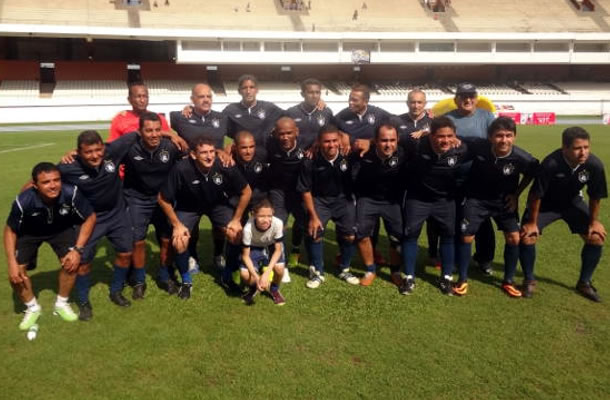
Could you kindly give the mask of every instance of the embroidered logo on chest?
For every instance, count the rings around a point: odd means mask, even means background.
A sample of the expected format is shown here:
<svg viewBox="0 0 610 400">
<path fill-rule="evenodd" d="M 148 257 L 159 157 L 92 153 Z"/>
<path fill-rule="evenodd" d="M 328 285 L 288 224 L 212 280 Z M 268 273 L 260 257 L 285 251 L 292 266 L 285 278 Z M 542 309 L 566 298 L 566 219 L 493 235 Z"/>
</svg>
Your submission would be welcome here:
<svg viewBox="0 0 610 400">
<path fill-rule="evenodd" d="M 104 170 L 109 173 L 113 173 L 116 171 L 116 167 L 114 163 L 112 161 L 106 160 L 108 161 L 104 161 Z"/>
<path fill-rule="evenodd" d="M 583 170 L 579 172 L 577 176 L 579 182 L 584 183 L 588 182 L 590 175 L 588 171 L 587 170 Z"/>
</svg>

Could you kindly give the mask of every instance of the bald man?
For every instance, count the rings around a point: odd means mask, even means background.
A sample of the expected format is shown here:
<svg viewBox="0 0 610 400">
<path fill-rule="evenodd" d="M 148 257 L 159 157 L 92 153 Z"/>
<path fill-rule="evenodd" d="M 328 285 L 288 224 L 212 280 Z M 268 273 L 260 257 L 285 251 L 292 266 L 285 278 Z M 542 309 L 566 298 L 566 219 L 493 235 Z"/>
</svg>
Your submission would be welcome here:
<svg viewBox="0 0 610 400">
<path fill-rule="evenodd" d="M 181 111 L 175 111 L 170 113 L 170 122 L 173 129 L 190 144 L 196 142 L 199 137 L 204 136 L 210 137 L 214 141 L 216 149 L 223 149 L 224 145 L 224 140 L 227 130 L 227 119 L 222 113 L 212 110 L 213 98 L 213 93 L 211 87 L 204 83 L 198 83 L 192 88 L 191 97 L 191 101 L 193 105 L 191 117 L 186 118 Z"/>
</svg>

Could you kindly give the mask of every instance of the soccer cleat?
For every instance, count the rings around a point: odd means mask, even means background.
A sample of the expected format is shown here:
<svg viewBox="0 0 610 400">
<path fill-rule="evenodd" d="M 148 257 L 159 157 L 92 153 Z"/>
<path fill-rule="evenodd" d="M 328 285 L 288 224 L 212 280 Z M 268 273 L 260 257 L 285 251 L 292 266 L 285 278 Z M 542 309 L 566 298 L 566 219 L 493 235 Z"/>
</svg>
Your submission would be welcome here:
<svg viewBox="0 0 610 400">
<path fill-rule="evenodd" d="M 597 293 L 597 292 L 596 288 L 592 286 L 590 282 L 578 282 L 576 289 L 579 294 L 588 299 L 595 302 L 600 302 L 602 301 L 600 297 Z"/>
<path fill-rule="evenodd" d="M 316 274 L 314 276 L 309 279 L 306 283 L 306 287 L 307 287 L 311 289 L 315 289 L 319 287 L 324 281 L 324 280 L 323 276 Z"/>
<path fill-rule="evenodd" d="M 214 265 L 216 269 L 223 270 L 226 266 L 226 260 L 224 256 L 223 255 L 219 255 L 214 257 Z"/>
<path fill-rule="evenodd" d="M 258 289 L 256 286 L 252 286 L 248 289 L 247 293 L 242 296 L 242 299 L 246 305 L 252 305 L 256 302 L 254 302 L 254 298 L 257 294 L 258 293 Z"/>
<path fill-rule="evenodd" d="M 300 252 L 291 252 L 288 257 L 288 266 L 293 267 L 295 267 L 299 265 Z"/>
<path fill-rule="evenodd" d="M 275 305 L 281 306 L 285 304 L 285 299 L 278 289 L 274 290 L 273 289 L 270 293 L 272 298 Z"/>
<path fill-rule="evenodd" d="M 19 330 L 25 331 L 29 330 L 33 325 L 35 325 L 41 314 L 41 309 L 39 306 L 33 310 L 31 308 L 27 308 L 24 312 L 25 314 L 19 326 Z"/>
<path fill-rule="evenodd" d="M 79 312 L 79 317 L 78 315 L 79 320 L 83 321 L 87 321 L 91 320 L 92 316 L 93 316 L 91 303 L 87 301 L 88 302 L 78 304 Z"/>
<path fill-rule="evenodd" d="M 489 261 L 485 262 L 478 263 L 480 271 L 485 275 L 489 276 L 493 275 L 493 271 L 491 262 Z"/>
<path fill-rule="evenodd" d="M 290 283 L 291 281 L 291 279 L 288 268 L 286 268 L 285 267 L 284 272 L 281 283 Z"/>
<path fill-rule="evenodd" d="M 399 293 L 403 295 L 411 295 L 415 287 L 415 282 L 413 278 L 404 278 L 399 286 Z"/>
<path fill-rule="evenodd" d="M 349 268 L 346 268 L 342 270 L 343 271 L 339 274 L 339 278 L 351 285 L 358 285 L 360 282 L 360 280 L 350 272 Z"/>
<path fill-rule="evenodd" d="M 121 307 L 129 307 L 132 303 L 124 297 L 121 291 L 118 292 L 113 292 L 109 294 L 109 299 L 115 304 Z"/>
<path fill-rule="evenodd" d="M 55 305 L 54 309 L 53 314 L 58 316 L 63 320 L 69 322 L 73 322 L 77 320 L 78 319 L 78 315 L 72 310 L 71 306 L 67 303 L 63 304 L 65 305 L 59 306 Z"/>
<path fill-rule="evenodd" d="M 191 275 L 196 274 L 198 274 L 200 271 L 200 266 L 198 262 L 195 258 L 191 257 L 189 257 L 188 266 L 188 270 Z"/>
<path fill-rule="evenodd" d="M 360 285 L 363 286 L 371 286 L 374 281 L 376 277 L 376 274 L 372 272 L 366 272 L 364 276 L 360 279 Z"/>
<path fill-rule="evenodd" d="M 188 283 L 183 283 L 180 287 L 178 293 L 178 297 L 183 300 L 186 300 L 190 298 L 192 290 L 192 284 Z"/>
<path fill-rule="evenodd" d="M 445 276 L 440 278 L 439 283 L 439 287 L 443 295 L 452 296 L 453 294 L 453 285 L 451 279 L 451 277 L 447 276 Z"/>
<path fill-rule="evenodd" d="M 527 298 L 531 298 L 533 295 L 537 282 L 534 280 L 525 280 L 523 283 L 521 291 L 523 297 Z"/>
<path fill-rule="evenodd" d="M 404 282 L 403 283 L 404 280 L 400 272 L 396 271 L 391 273 L 391 279 L 392 283 L 398 287 L 400 287 Z"/>
<path fill-rule="evenodd" d="M 468 288 L 468 283 L 465 281 L 459 281 L 453 288 L 453 293 L 459 296 L 463 296 L 467 294 Z"/>
<path fill-rule="evenodd" d="M 143 299 L 146 289 L 146 283 L 138 283 L 133 287 L 132 298 L 135 300 Z"/>
<path fill-rule="evenodd" d="M 516 298 L 522 297 L 522 292 L 516 288 L 513 282 L 508 281 L 504 281 L 502 284 L 502 288 L 505 293 L 511 297 L 515 297 Z"/>
</svg>

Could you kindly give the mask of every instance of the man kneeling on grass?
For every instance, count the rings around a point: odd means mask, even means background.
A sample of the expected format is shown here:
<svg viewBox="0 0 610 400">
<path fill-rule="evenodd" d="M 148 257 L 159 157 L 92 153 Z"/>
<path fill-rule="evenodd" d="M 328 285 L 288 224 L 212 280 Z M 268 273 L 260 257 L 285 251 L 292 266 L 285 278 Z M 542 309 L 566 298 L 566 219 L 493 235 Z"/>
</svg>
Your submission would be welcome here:
<svg viewBox="0 0 610 400">
<path fill-rule="evenodd" d="M 78 317 L 68 303 L 69 295 L 73 287 L 84 247 L 91 234 L 96 221 L 96 216 L 92 207 L 76 186 L 62 184 L 60 172 L 56 166 L 45 161 L 36 165 L 32 172 L 33 186 L 18 195 L 13 204 L 4 231 L 4 246 L 7 259 L 9 280 L 16 294 L 26 306 L 25 315 L 19 326 L 19 330 L 28 330 L 36 323 L 41 314 L 41 310 L 33 291 L 32 283 L 28 276 L 26 269 L 29 265 L 35 265 L 38 248 L 45 242 L 49 244 L 59 259 L 61 266 L 59 274 L 59 289 L 53 313 L 68 322 L 76 321 Z"/>
<path fill-rule="evenodd" d="M 244 302 L 248 305 L 254 304 L 254 298 L 259 291 L 268 291 L 276 305 L 285 305 L 285 300 L 279 290 L 284 272 L 283 231 L 283 224 L 281 220 L 273 215 L 274 210 L 269 200 L 264 199 L 253 207 L 252 215 L 244 227 L 242 241 L 243 248 L 242 253 L 241 280 L 249 286 L 248 292 L 243 297 Z"/>
</svg>

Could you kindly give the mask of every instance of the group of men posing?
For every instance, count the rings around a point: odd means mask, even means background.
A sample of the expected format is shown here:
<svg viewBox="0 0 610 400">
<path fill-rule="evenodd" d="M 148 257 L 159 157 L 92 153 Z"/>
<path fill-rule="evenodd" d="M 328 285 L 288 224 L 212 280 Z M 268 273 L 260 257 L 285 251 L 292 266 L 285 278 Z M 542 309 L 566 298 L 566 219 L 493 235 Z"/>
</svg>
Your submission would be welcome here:
<svg viewBox="0 0 610 400">
<path fill-rule="evenodd" d="M 477 108 L 477 89 L 470 83 L 459 84 L 455 96 L 457 110 L 432 118 L 426 110 L 426 94 L 419 89 L 408 93 L 408 113 L 396 116 L 369 104 L 369 89 L 362 84 L 352 87 L 348 107 L 334 116 L 321 99 L 322 83 L 311 78 L 301 83 L 303 102 L 286 110 L 257 98 L 258 82 L 253 75 L 244 75 L 237 82 L 242 101 L 228 105 L 222 113 L 212 110 L 212 89 L 205 83 L 192 88 L 191 105 L 170 114 L 172 133 L 164 116 L 148 111 L 148 90 L 142 82 L 130 84 L 128 100 L 134 109 L 120 113 L 113 119 L 107 144 L 96 131 L 84 131 L 78 136 L 76 150 L 67 153 L 59 164 L 39 163 L 32 170 L 32 182 L 14 201 L 4 233 L 10 283 L 27 308 L 19 329 L 28 330 L 42 313 L 26 270 L 36 265 L 37 248 L 46 240 L 60 259 L 59 289 L 54 312 L 66 321 L 89 320 L 93 314 L 89 299 L 90 271 L 97 243 L 105 236 L 116 251 L 109 298 L 122 308 L 132 304 L 122 293 L 127 280 L 131 281 L 134 301 L 145 295 L 145 240 L 152 223 L 160 246 L 160 265 L 157 275 L 157 286 L 186 300 L 192 295 L 192 273 L 197 270 L 199 221 L 206 214 L 213 226 L 214 264 L 221 268 L 221 281 L 226 290 L 241 292 L 246 303 L 251 305 L 257 292 L 268 291 L 275 305 L 285 304 L 279 285 L 290 280 L 286 266 L 298 264 L 301 241 L 309 257 L 308 288 L 316 289 L 325 282 L 323 238 L 330 219 L 336 227 L 338 277 L 350 284 L 368 286 L 374 282 L 381 259 L 376 249 L 382 220 L 389 240 L 391 278 L 401 294 L 408 295 L 415 289 L 417 241 L 426 220 L 431 257 L 440 258 L 439 288 L 444 295 L 465 295 L 468 290 L 468 269 L 475 235 L 477 247 L 475 258 L 485 272 L 495 255 L 491 217 L 505 236 L 503 289 L 510 297 L 531 297 L 534 291 L 535 244 L 543 228 L 560 218 L 585 240 L 577 291 L 590 300 L 601 301 L 591 282 L 607 232 L 599 220 L 600 200 L 608 196 L 602 162 L 590 152 L 590 135 L 578 126 L 563 131 L 561 147 L 541 162 L 514 144 L 518 130 L 512 120 Z M 366 271 L 360 279 L 351 273 L 350 265 L 357 248 Z M 519 225 L 518 198 L 533 179 L 525 212 Z M 290 214 L 294 217 L 290 250 L 283 247 L 283 233 Z M 516 287 L 513 276 L 520 260 L 524 275 L 523 286 Z M 74 285 L 80 314 L 76 315 L 67 300 Z M 247 288 L 245 295 L 232 278 L 237 270 Z M 581 190 L 586 186 L 589 205 L 585 203 Z M 456 284 L 451 280 L 455 268 L 459 272 Z M 225 136 L 233 140 L 225 147 Z"/>
</svg>

